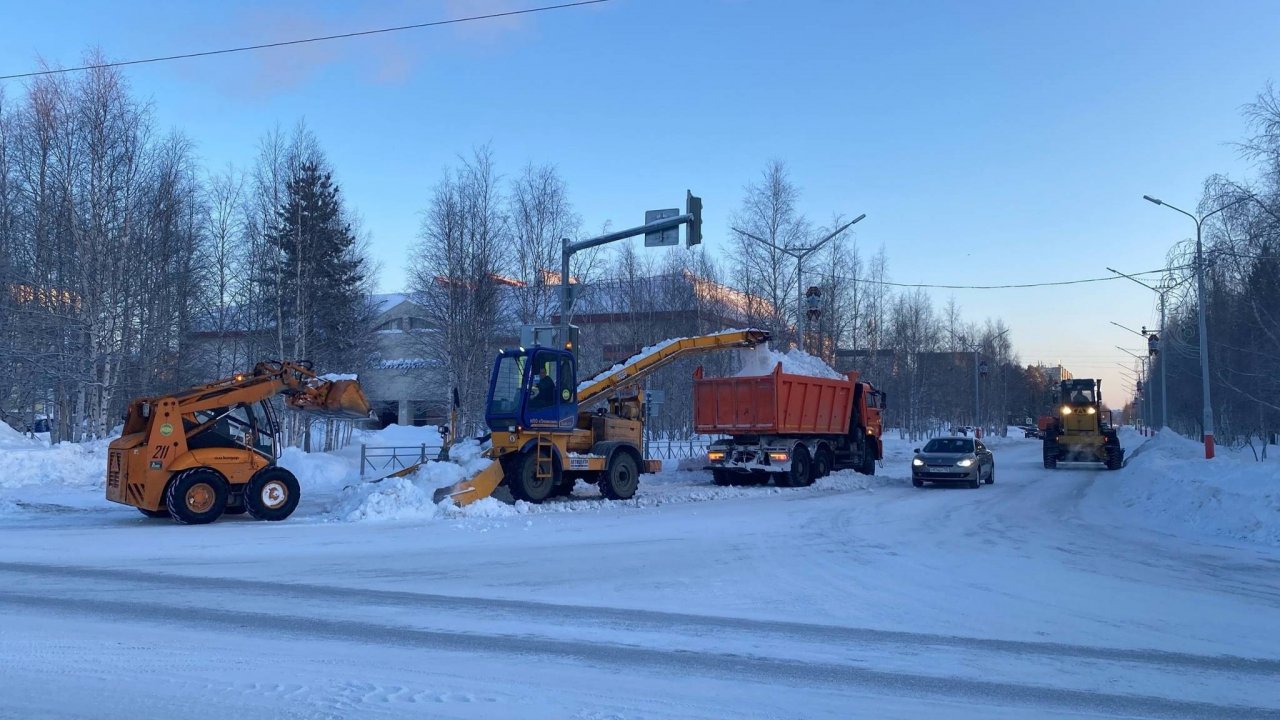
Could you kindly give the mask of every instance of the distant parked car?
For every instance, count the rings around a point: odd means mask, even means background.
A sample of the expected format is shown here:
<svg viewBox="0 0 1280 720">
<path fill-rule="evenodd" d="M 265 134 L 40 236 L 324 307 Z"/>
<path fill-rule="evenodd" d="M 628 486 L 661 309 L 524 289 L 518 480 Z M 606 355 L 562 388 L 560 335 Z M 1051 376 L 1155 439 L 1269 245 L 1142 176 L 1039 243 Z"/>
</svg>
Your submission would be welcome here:
<svg viewBox="0 0 1280 720">
<path fill-rule="evenodd" d="M 912 485 L 921 488 L 926 482 L 939 483 L 966 483 L 969 488 L 979 488 L 982 483 L 994 484 L 994 458 L 992 453 L 981 441 L 974 438 L 952 436 L 932 439 L 922 449 L 916 448 L 912 463 Z"/>
<path fill-rule="evenodd" d="M 1021 428 L 1024 432 L 1024 438 L 1041 438 L 1042 436 L 1041 432 L 1036 427 L 1030 426 L 1025 426 Z"/>
</svg>

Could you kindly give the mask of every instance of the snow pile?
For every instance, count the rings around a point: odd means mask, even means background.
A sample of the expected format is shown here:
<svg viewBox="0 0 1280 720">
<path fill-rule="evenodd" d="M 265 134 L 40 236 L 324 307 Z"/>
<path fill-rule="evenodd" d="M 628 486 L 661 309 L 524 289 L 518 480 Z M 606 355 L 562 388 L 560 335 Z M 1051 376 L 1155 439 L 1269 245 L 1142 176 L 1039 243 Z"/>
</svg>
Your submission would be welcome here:
<svg viewBox="0 0 1280 720">
<path fill-rule="evenodd" d="M 1165 429 L 1138 450 L 1141 438 L 1131 432 L 1123 441 L 1131 458 L 1121 472 L 1102 474 L 1094 484 L 1085 500 L 1085 508 L 1102 513 L 1121 513 L 1128 516 L 1127 520 L 1162 532 L 1179 535 L 1189 533 L 1280 546 L 1280 465 L 1272 461 L 1258 462 L 1221 451 L 1213 461 L 1204 460 L 1202 444 Z"/>
<path fill-rule="evenodd" d="M 318 377 L 319 380 L 332 382 L 339 381 L 354 381 L 358 379 L 358 375 L 351 373 L 327 373 Z"/>
<path fill-rule="evenodd" d="M 83 487 L 101 487 L 105 484 L 107 439 L 78 444 L 62 443 L 53 446 L 25 437 L 6 424 L 0 422 L 0 488 L 15 488 L 30 485 L 57 485 Z"/>
<path fill-rule="evenodd" d="M 450 449 L 451 462 L 429 461 L 411 476 L 386 479 L 377 483 L 370 482 L 358 483 L 350 487 L 330 510 L 330 514 L 337 519 L 353 522 L 380 520 L 427 519 L 445 515 L 452 503 L 446 502 L 439 506 L 432 501 L 435 491 L 475 475 L 491 462 L 482 456 L 483 448 L 474 440 L 463 440 Z"/>
<path fill-rule="evenodd" d="M 792 349 L 786 352 L 779 352 L 764 346 L 757 346 L 756 348 L 740 350 L 739 355 L 743 366 L 735 376 L 742 377 L 750 377 L 768 375 L 773 372 L 778 363 L 782 363 L 782 369 L 784 373 L 834 379 L 845 379 L 844 375 L 831 368 L 819 358 L 810 355 L 799 349 Z"/>
</svg>

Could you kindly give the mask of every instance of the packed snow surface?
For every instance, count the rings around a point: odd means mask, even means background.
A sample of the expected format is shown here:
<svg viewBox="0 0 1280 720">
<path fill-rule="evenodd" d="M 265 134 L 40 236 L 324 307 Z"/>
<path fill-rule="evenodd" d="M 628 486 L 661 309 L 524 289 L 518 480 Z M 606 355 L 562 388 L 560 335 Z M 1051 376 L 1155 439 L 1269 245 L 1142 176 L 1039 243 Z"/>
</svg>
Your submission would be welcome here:
<svg viewBox="0 0 1280 720">
<path fill-rule="evenodd" d="M 430 503 L 433 489 L 484 466 L 481 445 L 470 440 L 406 479 L 361 483 L 359 447 L 328 453 L 286 452 L 280 461 L 298 474 L 304 493 L 296 515 L 280 524 L 229 516 L 212 525 L 183 527 L 102 499 L 105 444 L 80 448 L 77 455 L 0 430 L 0 701 L 0 718 L 422 718 L 893 718 L 1268 718 L 1280 716 L 1280 549 L 1261 528 L 1274 504 L 1275 464 L 1248 462 L 1225 448 L 1209 463 L 1190 440 L 1124 433 L 1130 463 L 1116 472 L 1085 465 L 1045 470 L 1036 439 L 990 437 L 997 466 L 996 484 L 973 489 L 909 485 L 911 450 L 923 441 L 886 433 L 886 459 L 873 477 L 842 470 L 805 488 L 719 487 L 702 471 L 647 474 L 631 502 L 605 502 L 594 487 L 580 482 L 573 497 L 535 505 L 487 499 L 462 508 Z M 395 427 L 357 435 L 371 446 L 438 447 L 436 429 Z"/>
<path fill-rule="evenodd" d="M 797 348 L 786 351 L 777 351 L 764 346 L 759 346 L 738 351 L 742 362 L 742 368 L 735 374 L 739 377 L 748 377 L 770 375 L 778 364 L 782 363 L 782 372 L 790 374 L 836 379 L 845 379 L 844 375 L 829 367 L 825 362 Z"/>
</svg>

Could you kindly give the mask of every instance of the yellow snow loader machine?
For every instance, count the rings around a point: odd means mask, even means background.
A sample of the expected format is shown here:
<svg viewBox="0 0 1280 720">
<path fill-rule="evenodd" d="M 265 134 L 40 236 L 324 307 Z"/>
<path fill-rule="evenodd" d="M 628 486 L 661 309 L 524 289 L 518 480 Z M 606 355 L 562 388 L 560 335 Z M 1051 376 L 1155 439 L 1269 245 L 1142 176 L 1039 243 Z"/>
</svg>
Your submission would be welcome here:
<svg viewBox="0 0 1280 720">
<path fill-rule="evenodd" d="M 1101 380 L 1087 379 L 1061 380 L 1059 391 L 1060 406 L 1055 417 L 1049 418 L 1045 424 L 1043 443 L 1043 464 L 1046 469 L 1056 468 L 1059 462 L 1091 462 L 1102 463 L 1111 471 L 1123 466 L 1124 451 L 1119 442 L 1116 428 L 1111 424 L 1108 411 L 1104 411 L 1101 394 Z"/>
<path fill-rule="evenodd" d="M 316 376 L 309 362 L 258 362 L 253 371 L 171 394 L 133 399 L 127 409 L 122 436 L 109 444 L 106 492 L 107 500 L 136 507 L 149 518 L 171 518 L 183 524 L 208 524 L 224 514 L 245 513 L 259 520 L 284 520 L 296 509 L 300 495 L 297 479 L 286 469 L 277 465 L 279 428 L 269 398 L 283 394 L 285 406 L 313 416 L 355 420 L 369 417 L 370 404 L 356 379 Z"/>
<path fill-rule="evenodd" d="M 485 418 L 492 446 L 485 453 L 493 462 L 475 476 L 435 492 L 436 503 L 449 498 L 460 507 L 489 496 L 501 485 L 505 485 L 514 499 L 534 503 L 570 494 L 577 480 L 597 484 L 606 499 L 630 499 L 637 490 L 640 473 L 658 471 L 658 463 L 645 461 L 642 452 L 645 411 L 639 381 L 677 358 L 720 349 L 751 348 L 769 341 L 768 331 L 749 329 L 726 331 L 664 342 L 586 381 L 578 383 L 576 357 L 572 350 L 540 346 L 505 349 L 498 354 L 490 377 Z"/>
</svg>

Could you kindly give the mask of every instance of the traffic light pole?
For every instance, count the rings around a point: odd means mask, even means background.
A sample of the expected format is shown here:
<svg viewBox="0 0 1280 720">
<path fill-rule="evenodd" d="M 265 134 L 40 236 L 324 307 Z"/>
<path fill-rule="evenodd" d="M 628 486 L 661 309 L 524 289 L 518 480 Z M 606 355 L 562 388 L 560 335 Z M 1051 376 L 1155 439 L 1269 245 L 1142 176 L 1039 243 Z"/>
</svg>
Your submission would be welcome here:
<svg viewBox="0 0 1280 720">
<path fill-rule="evenodd" d="M 686 244 L 691 247 L 701 243 L 702 202 L 700 198 L 687 193 L 686 204 L 686 213 L 673 217 L 665 218 L 639 226 L 586 239 L 575 241 L 566 238 L 562 238 L 562 258 L 560 280 L 560 322 L 561 332 L 560 343 L 562 347 L 569 338 L 570 317 L 574 300 L 570 283 L 570 258 L 578 252 L 633 237 L 654 233 L 687 225 Z"/>
</svg>

